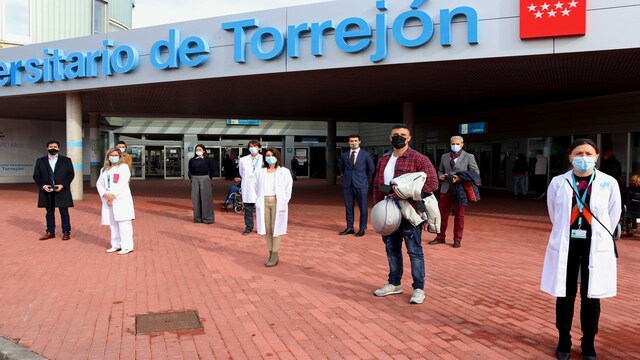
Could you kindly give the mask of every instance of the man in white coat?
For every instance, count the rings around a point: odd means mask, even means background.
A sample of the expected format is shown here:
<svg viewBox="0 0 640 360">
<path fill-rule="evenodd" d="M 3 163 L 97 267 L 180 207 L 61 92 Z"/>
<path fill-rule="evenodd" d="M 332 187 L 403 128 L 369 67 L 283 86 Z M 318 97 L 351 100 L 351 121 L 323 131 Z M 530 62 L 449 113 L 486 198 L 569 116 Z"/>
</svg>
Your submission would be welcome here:
<svg viewBox="0 0 640 360">
<path fill-rule="evenodd" d="M 615 297 L 617 286 L 617 271 L 615 245 L 612 234 L 617 226 L 621 213 L 621 200 L 619 186 L 614 178 L 595 169 L 599 152 L 595 143 L 588 139 L 577 139 L 571 145 L 569 151 L 569 159 L 574 167 L 571 171 L 553 178 L 547 190 L 547 204 L 552 226 L 542 271 L 541 290 L 556 297 L 556 327 L 559 332 L 557 355 L 558 359 L 569 359 L 571 348 L 571 332 L 575 301 L 579 282 L 581 302 L 580 316 L 582 333 L 582 351 L 584 359 L 596 359 L 594 340 L 597 333 L 600 314 L 600 298 Z"/>
<path fill-rule="evenodd" d="M 247 235 L 253 231 L 254 225 L 253 217 L 255 212 L 256 194 L 256 173 L 263 165 L 263 159 L 260 153 L 261 149 L 261 143 L 257 140 L 251 140 L 248 146 L 249 154 L 240 158 L 238 166 L 240 177 L 242 180 L 241 188 L 242 194 L 242 199 L 245 206 L 245 216 L 244 214 L 245 229 L 242 234 Z"/>
</svg>

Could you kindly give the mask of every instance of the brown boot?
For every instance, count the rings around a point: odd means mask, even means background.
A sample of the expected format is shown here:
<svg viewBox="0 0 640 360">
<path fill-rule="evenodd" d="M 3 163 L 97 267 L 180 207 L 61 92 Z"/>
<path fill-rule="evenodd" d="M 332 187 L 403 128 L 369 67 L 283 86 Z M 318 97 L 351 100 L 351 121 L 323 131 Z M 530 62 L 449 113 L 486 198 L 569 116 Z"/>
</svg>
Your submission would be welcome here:
<svg viewBox="0 0 640 360">
<path fill-rule="evenodd" d="M 272 251 L 270 249 L 269 254 L 269 258 L 265 261 L 264 265 L 266 266 L 271 259 L 272 255 Z"/>
<path fill-rule="evenodd" d="M 273 251 L 268 262 L 264 265 L 267 267 L 273 267 L 277 265 L 279 260 L 278 252 L 274 251 Z"/>
</svg>

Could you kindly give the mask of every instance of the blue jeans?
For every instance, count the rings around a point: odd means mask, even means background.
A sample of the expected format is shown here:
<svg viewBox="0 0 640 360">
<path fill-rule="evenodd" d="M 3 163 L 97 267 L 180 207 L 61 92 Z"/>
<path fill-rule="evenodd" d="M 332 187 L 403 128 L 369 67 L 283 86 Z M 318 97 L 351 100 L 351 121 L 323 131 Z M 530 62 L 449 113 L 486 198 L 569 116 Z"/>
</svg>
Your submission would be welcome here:
<svg viewBox="0 0 640 360">
<path fill-rule="evenodd" d="M 518 190 L 521 190 L 521 194 L 524 196 L 527 192 L 526 187 L 526 176 L 524 175 L 514 175 L 514 196 L 518 196 L 519 194 Z"/>
<path fill-rule="evenodd" d="M 421 243 L 422 226 L 415 227 L 405 219 L 403 219 L 397 231 L 390 235 L 381 237 L 385 243 L 389 266 L 389 274 L 388 283 L 396 286 L 401 285 L 401 280 L 403 272 L 403 266 L 402 243 L 404 239 L 410 259 L 413 280 L 412 289 L 424 289 L 425 271 L 424 255 Z"/>
</svg>

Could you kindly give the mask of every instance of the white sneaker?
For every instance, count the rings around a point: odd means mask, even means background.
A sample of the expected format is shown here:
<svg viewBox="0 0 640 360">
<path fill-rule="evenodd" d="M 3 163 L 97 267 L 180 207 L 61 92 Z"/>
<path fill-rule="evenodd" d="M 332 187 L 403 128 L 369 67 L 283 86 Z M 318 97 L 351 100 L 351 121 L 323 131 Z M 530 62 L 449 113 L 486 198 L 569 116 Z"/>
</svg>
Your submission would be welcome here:
<svg viewBox="0 0 640 360">
<path fill-rule="evenodd" d="M 403 292 L 402 286 L 400 285 L 396 286 L 388 283 L 381 288 L 374 291 L 373 292 L 374 295 L 379 297 L 391 295 L 395 294 L 399 294 Z"/>
<path fill-rule="evenodd" d="M 410 304 L 422 304 L 425 298 L 425 294 L 423 289 L 414 289 L 413 294 L 410 300 Z"/>
<path fill-rule="evenodd" d="M 106 250 L 106 253 L 112 253 L 118 251 L 122 250 L 121 249 L 116 247 L 111 247 L 111 248 Z"/>
<path fill-rule="evenodd" d="M 133 249 L 123 249 L 117 252 L 118 255 L 122 255 L 127 254 L 134 251 Z"/>
</svg>

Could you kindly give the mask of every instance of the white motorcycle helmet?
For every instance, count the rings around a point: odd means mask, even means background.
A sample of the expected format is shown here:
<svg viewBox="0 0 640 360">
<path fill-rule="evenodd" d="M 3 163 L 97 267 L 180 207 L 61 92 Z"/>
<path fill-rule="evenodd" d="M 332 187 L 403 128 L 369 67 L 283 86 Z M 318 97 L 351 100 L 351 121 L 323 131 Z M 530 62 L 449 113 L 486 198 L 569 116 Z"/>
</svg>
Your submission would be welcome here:
<svg viewBox="0 0 640 360">
<path fill-rule="evenodd" d="M 394 199 L 387 198 L 377 203 L 373 208 L 371 214 L 371 223 L 375 232 L 383 236 L 387 236 L 392 234 L 399 228 L 402 217 L 399 206 Z"/>
</svg>

